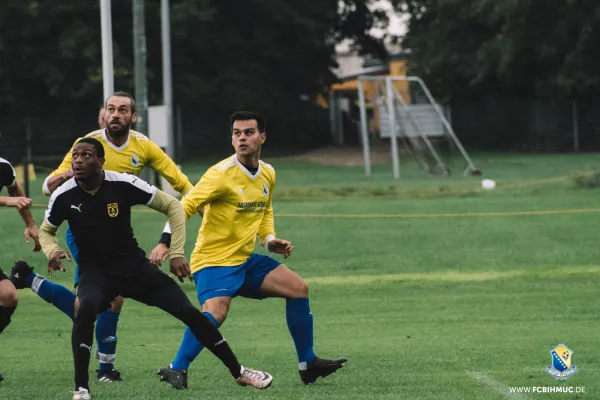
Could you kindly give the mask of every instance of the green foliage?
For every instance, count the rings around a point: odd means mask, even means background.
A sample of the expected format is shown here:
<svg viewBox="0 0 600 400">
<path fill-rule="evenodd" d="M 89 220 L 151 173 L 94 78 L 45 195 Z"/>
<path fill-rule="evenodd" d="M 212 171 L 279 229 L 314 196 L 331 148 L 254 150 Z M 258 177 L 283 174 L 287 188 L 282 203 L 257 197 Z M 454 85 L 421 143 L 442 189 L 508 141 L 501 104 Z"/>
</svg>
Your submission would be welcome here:
<svg viewBox="0 0 600 400">
<path fill-rule="evenodd" d="M 387 24 L 387 20 L 382 13 L 370 13 L 367 4 L 374 0 L 348 0 L 342 7 L 337 0 L 302 1 L 228 0 L 171 0 L 172 68 L 175 106 L 183 109 L 184 158 L 231 148 L 227 137 L 227 116 L 236 109 L 249 109 L 266 115 L 270 134 L 269 145 L 274 148 L 298 149 L 319 146 L 330 139 L 328 111 L 318 106 L 315 101 L 336 79 L 330 69 L 335 66 L 335 43 L 350 37 L 361 52 L 385 55 L 381 41 L 367 35 L 370 28 Z M 45 130 L 57 127 L 57 132 L 44 132 L 44 136 L 60 137 L 59 147 L 67 147 L 76 135 L 89 130 L 103 100 L 100 13 L 98 0 L 83 0 L 58 4 L 39 1 L 6 0 L 0 12 L 0 114 L 11 116 L 0 125 L 10 143 L 3 146 L 23 147 L 19 141 L 27 117 Z M 115 89 L 134 93 L 133 65 L 132 2 L 112 1 L 112 28 L 114 59 Z M 147 72 L 149 105 L 162 104 L 162 62 L 160 4 L 158 0 L 146 0 Z M 65 121 L 69 122 L 69 129 L 64 129 Z"/>
<path fill-rule="evenodd" d="M 597 72 L 600 67 L 597 44 L 600 39 L 600 3 L 593 0 L 560 0 L 549 2 L 541 0 L 526 1 L 464 0 L 401 0 L 395 2 L 397 7 L 410 15 L 409 30 L 403 45 L 411 50 L 416 62 L 414 70 L 428 80 L 439 94 L 448 94 L 454 90 L 469 88 L 480 91 L 493 89 L 522 94 L 537 94 L 558 93 L 576 96 L 599 92 L 600 84 Z"/>
</svg>

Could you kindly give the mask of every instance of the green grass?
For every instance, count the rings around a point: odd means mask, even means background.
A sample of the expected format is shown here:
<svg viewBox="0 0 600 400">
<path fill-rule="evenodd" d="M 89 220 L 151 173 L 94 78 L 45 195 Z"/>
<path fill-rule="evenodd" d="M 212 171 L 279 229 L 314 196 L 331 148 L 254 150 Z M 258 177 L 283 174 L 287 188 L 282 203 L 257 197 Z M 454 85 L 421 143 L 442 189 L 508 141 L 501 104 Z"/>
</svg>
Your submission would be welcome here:
<svg viewBox="0 0 600 400">
<path fill-rule="evenodd" d="M 597 229 L 600 211 L 579 212 L 600 209 L 598 190 L 577 187 L 577 174 L 598 169 L 598 154 L 577 155 L 475 156 L 476 165 L 499 184 L 494 191 L 479 190 L 480 178 L 456 176 L 448 178 L 426 176 L 411 164 L 403 165 L 402 180 L 391 179 L 391 166 L 375 166 L 373 178 L 364 178 L 361 168 L 324 167 L 283 160 L 268 160 L 277 168 L 276 225 L 278 236 L 292 240 L 296 249 L 288 264 L 309 282 L 317 353 L 326 356 L 347 356 L 350 360 L 342 371 L 309 387 L 301 384 L 297 374 L 294 347 L 286 327 L 284 301 L 277 299 L 258 301 L 236 298 L 226 324 L 222 330 L 243 363 L 271 371 L 275 378 L 273 388 L 263 392 L 237 387 L 212 354 L 203 353 L 190 369 L 190 390 L 179 393 L 156 381 L 155 369 L 172 361 L 183 332 L 183 326 L 160 311 L 127 301 L 120 321 L 117 365 L 126 380 L 125 384 L 92 384 L 94 399 L 195 399 L 199 398 L 340 399 L 407 399 L 600 398 L 598 329 L 600 262 Z M 26 289 L 12 323 L 0 339 L 0 368 L 8 378 L 0 386 L 0 399 L 68 399 L 72 384 L 72 363 L 70 351 L 70 320 Z M 32 254 L 22 240 L 20 220 L 13 210 L 1 209 L 2 233 L 0 265 L 8 268 L 16 258 L 28 258 L 40 272 L 45 271 L 43 255 Z M 574 351 L 573 361 L 580 371 L 566 382 L 557 381 L 544 371 L 551 361 L 549 350 L 563 342 Z M 165 219 L 154 212 L 135 212 L 133 223 L 142 247 L 151 250 Z M 585 386 L 584 395 L 551 394 L 511 395 L 504 391 L 511 386 Z M 188 253 L 192 247 L 200 219 L 194 218 L 188 224 Z M 184 167 L 184 171 L 195 181 L 209 164 Z M 55 281 L 71 286 L 73 267 L 64 274 L 56 274 Z M 571 213 L 509 214 L 515 212 L 575 210 Z M 189 282 L 182 285 L 195 303 L 194 287 Z M 39 222 L 44 208 L 33 209 Z M 36 204 L 47 200 L 36 193 Z M 327 217 L 328 213 L 355 217 Z M 454 214 L 449 217 L 421 214 Z"/>
</svg>

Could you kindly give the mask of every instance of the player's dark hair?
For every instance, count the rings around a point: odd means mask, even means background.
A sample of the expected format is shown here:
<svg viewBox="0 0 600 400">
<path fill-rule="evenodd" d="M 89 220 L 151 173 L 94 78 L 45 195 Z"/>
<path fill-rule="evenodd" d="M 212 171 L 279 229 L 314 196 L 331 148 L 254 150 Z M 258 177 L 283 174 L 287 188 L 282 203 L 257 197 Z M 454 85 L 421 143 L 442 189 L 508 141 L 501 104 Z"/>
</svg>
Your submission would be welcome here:
<svg viewBox="0 0 600 400">
<path fill-rule="evenodd" d="M 104 158 L 105 156 L 105 151 L 103 146 L 101 142 L 96 139 L 92 138 L 85 138 L 86 137 L 83 138 L 77 142 L 77 144 L 84 143 L 91 144 L 94 148 L 96 152 L 96 155 L 100 158 Z"/>
<path fill-rule="evenodd" d="M 130 99 L 130 102 L 131 106 L 130 106 L 132 114 L 136 112 L 136 104 L 135 100 L 133 96 L 127 92 L 123 91 L 119 91 L 117 92 L 116 92 L 108 98 L 106 100 L 104 106 L 104 108 L 106 108 L 108 100 L 111 97 L 125 97 Z"/>
<path fill-rule="evenodd" d="M 248 111 L 236 111 L 230 115 L 229 119 L 230 123 L 230 127 L 233 128 L 233 123 L 239 120 L 243 121 L 250 120 L 256 120 L 257 122 L 258 129 L 260 133 L 265 133 L 265 121 L 263 117 L 255 113 Z"/>
</svg>

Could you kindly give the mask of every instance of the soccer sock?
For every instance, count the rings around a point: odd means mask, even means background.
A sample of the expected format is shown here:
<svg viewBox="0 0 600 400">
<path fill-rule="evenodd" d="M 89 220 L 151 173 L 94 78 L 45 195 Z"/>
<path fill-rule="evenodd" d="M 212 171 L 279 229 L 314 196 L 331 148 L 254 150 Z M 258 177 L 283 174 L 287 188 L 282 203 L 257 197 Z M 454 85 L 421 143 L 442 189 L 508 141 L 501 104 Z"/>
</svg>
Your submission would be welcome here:
<svg viewBox="0 0 600 400">
<path fill-rule="evenodd" d="M 187 370 L 194 360 L 204 348 L 204 347 L 188 327 L 185 331 L 183 339 L 177 354 L 171 365 L 171 368 L 177 370 Z M 212 314 L 208 312 L 203 312 L 203 313 L 215 327 L 219 328 L 219 324 Z"/>
<path fill-rule="evenodd" d="M 74 309 L 76 297 L 75 293 L 63 286 L 47 280 L 45 277 L 32 273 L 26 278 L 28 286 L 44 300 L 52 304 L 72 319 L 74 318 Z"/>
<path fill-rule="evenodd" d="M 205 347 L 221 360 L 228 368 L 235 380 L 241 376 L 241 367 L 235 355 L 224 338 L 207 316 L 203 315 L 200 311 L 193 307 L 187 314 L 185 322 L 199 341 L 205 345 Z"/>
<path fill-rule="evenodd" d="M 313 348 L 313 317 L 310 308 L 308 298 L 296 298 L 294 299 L 287 299 L 286 304 L 286 316 L 287 324 L 295 345 L 298 356 L 299 364 L 299 369 L 305 370 L 316 357 Z"/>
<path fill-rule="evenodd" d="M 116 356 L 117 338 L 116 333 L 120 313 L 108 310 L 100 314 L 97 319 L 96 326 L 96 337 L 99 360 L 99 369 L 103 371 L 110 371 L 114 369 L 114 364 Z"/>
<path fill-rule="evenodd" d="M 72 347 L 75 370 L 75 391 L 80 387 L 82 387 L 89 390 L 89 375 L 88 371 L 92 345 L 93 343 L 94 320 L 95 316 L 93 314 L 91 317 L 83 316 L 80 309 L 78 317 L 73 323 L 72 338 Z"/>
<path fill-rule="evenodd" d="M 16 307 L 17 306 L 13 307 L 0 306 L 0 333 L 2 333 L 6 327 L 10 324 L 11 320 L 11 317 L 16 309 Z"/>
</svg>

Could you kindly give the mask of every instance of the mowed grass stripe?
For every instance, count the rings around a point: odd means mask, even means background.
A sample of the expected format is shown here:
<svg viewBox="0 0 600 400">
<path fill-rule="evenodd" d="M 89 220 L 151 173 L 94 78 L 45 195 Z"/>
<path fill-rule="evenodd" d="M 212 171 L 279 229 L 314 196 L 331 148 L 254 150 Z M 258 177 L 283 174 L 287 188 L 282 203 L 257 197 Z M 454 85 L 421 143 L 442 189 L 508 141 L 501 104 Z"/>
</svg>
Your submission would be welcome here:
<svg viewBox="0 0 600 400">
<path fill-rule="evenodd" d="M 559 268 L 545 269 L 524 269 L 504 271 L 476 271 L 472 272 L 450 271 L 443 271 L 428 273 L 414 273 L 370 275 L 333 276 L 313 277 L 305 279 L 309 284 L 324 285 L 357 285 L 384 284 L 406 282 L 425 282 L 436 283 L 489 281 L 525 277 L 534 277 L 544 279 L 548 279 L 581 276 L 600 276 L 600 265 L 591 265 L 589 266 L 567 266 Z"/>
<path fill-rule="evenodd" d="M 306 282 L 311 285 L 334 286 L 346 286 L 401 283 L 412 282 L 440 283 L 483 282 L 504 279 L 531 277 L 542 279 L 551 279 L 581 276 L 600 276 L 600 265 L 590 265 L 588 266 L 567 266 L 559 268 L 545 269 L 524 269 L 504 271 L 476 271 L 472 272 L 450 271 L 443 271 L 427 273 L 415 273 L 367 275 L 333 276 L 322 276 L 305 278 Z M 19 296 L 37 295 L 31 291 L 20 291 Z"/>
<path fill-rule="evenodd" d="M 524 395 L 519 393 L 515 393 L 511 392 L 509 387 L 503 383 L 499 381 L 495 380 L 484 374 L 480 372 L 467 372 L 467 376 L 468 375 L 476 380 L 481 383 L 489 387 L 495 391 L 501 394 L 505 397 L 509 399 L 528 399 L 528 397 Z"/>
<path fill-rule="evenodd" d="M 454 213 L 437 213 L 415 214 L 339 214 L 317 213 L 276 213 L 276 217 L 305 218 L 326 218 L 341 219 L 345 218 L 352 219 L 401 219 L 450 218 L 473 217 L 491 217 L 514 216 L 533 216 L 556 215 L 577 214 L 600 213 L 600 208 L 594 208 L 592 209 L 573 209 L 551 210 L 523 211 L 493 212 Z M 149 209 L 133 209 L 132 212 L 145 213 L 156 213 L 156 211 Z M 32 206 L 46 208 L 48 205 L 38 204 Z"/>
</svg>

